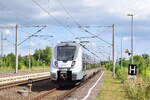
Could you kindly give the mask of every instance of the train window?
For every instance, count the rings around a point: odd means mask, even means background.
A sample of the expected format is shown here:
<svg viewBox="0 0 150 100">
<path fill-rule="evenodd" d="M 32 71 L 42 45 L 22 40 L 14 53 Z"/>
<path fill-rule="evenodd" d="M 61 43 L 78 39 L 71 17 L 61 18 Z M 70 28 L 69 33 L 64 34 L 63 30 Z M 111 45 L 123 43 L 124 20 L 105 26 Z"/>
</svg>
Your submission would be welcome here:
<svg viewBox="0 0 150 100">
<path fill-rule="evenodd" d="M 60 61 L 69 61 L 73 60 L 75 53 L 76 47 L 74 46 L 61 46 L 57 48 L 57 60 Z"/>
</svg>

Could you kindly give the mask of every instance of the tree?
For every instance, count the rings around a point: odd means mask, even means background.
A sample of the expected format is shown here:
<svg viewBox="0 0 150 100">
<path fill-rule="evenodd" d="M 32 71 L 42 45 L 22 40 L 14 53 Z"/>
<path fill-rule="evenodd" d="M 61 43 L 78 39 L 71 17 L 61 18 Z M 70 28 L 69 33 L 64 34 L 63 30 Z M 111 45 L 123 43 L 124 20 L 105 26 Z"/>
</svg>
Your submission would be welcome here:
<svg viewBox="0 0 150 100">
<path fill-rule="evenodd" d="M 136 55 L 132 58 L 134 58 L 134 64 L 137 64 L 138 70 L 140 74 L 142 74 L 146 66 L 146 63 L 143 57 L 139 55 Z"/>
<path fill-rule="evenodd" d="M 149 55 L 147 54 L 142 54 L 142 56 L 146 63 L 146 67 L 149 67 L 150 59 L 149 60 Z"/>
<path fill-rule="evenodd" d="M 52 54 L 52 50 L 51 47 L 46 47 L 46 48 L 42 50 L 41 49 L 37 50 L 39 49 L 36 49 L 34 54 L 33 55 L 34 59 L 39 62 L 36 63 L 39 63 L 40 66 L 43 62 L 44 63 L 47 65 L 50 64 Z"/>
<path fill-rule="evenodd" d="M 15 55 L 12 53 L 8 54 L 8 55 L 3 57 L 4 62 L 3 63 L 5 64 L 2 64 L 6 67 L 15 67 Z"/>
<path fill-rule="evenodd" d="M 44 55 L 44 59 L 46 63 L 46 64 L 50 64 L 52 53 L 52 51 L 50 47 L 45 47 L 47 48 L 43 51 Z"/>
</svg>

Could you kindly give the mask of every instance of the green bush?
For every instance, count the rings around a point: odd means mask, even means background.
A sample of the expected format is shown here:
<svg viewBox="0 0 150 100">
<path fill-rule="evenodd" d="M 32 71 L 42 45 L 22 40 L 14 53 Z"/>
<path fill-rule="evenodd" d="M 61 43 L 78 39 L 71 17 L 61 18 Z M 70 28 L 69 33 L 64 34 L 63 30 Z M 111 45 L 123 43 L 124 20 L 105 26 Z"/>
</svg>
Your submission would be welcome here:
<svg viewBox="0 0 150 100">
<path fill-rule="evenodd" d="M 113 66 L 112 62 L 109 62 L 105 64 L 105 68 L 108 70 L 112 71 L 113 67 Z"/>
<path fill-rule="evenodd" d="M 150 82 L 149 80 L 147 87 L 146 88 L 146 92 L 145 90 L 146 94 L 146 95 L 149 99 L 150 97 Z"/>
<path fill-rule="evenodd" d="M 137 80 L 126 80 L 124 84 L 124 87 L 127 93 L 128 97 L 132 100 L 149 100 L 150 98 L 150 85 L 148 84 L 144 84 L 147 82 L 145 82 L 141 79 L 139 80 L 135 79 Z"/>
<path fill-rule="evenodd" d="M 121 69 L 117 69 L 116 72 L 116 78 L 119 79 L 123 84 L 126 79 L 127 79 L 128 73 L 128 72 L 127 68 L 119 68 Z"/>
</svg>

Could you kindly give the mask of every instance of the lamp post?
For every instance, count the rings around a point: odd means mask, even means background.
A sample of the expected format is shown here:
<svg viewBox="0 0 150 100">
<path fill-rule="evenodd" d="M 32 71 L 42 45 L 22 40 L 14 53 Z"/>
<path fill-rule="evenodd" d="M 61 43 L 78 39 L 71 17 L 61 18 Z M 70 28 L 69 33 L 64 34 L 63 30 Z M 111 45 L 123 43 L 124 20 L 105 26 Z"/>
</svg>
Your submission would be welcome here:
<svg viewBox="0 0 150 100">
<path fill-rule="evenodd" d="M 128 14 L 126 15 L 131 17 L 131 62 L 133 65 L 133 16 L 135 15 L 131 14 Z"/>
</svg>

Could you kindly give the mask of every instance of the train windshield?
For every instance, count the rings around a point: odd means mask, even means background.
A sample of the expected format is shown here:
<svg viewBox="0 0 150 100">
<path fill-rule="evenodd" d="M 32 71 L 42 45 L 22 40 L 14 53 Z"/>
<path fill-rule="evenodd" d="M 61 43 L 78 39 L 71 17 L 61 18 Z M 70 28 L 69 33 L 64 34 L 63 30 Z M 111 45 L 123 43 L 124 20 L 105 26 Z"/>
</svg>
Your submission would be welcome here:
<svg viewBox="0 0 150 100">
<path fill-rule="evenodd" d="M 75 53 L 76 47 L 74 46 L 61 46 L 57 48 L 57 60 L 60 61 L 69 61 L 73 60 Z"/>
</svg>

